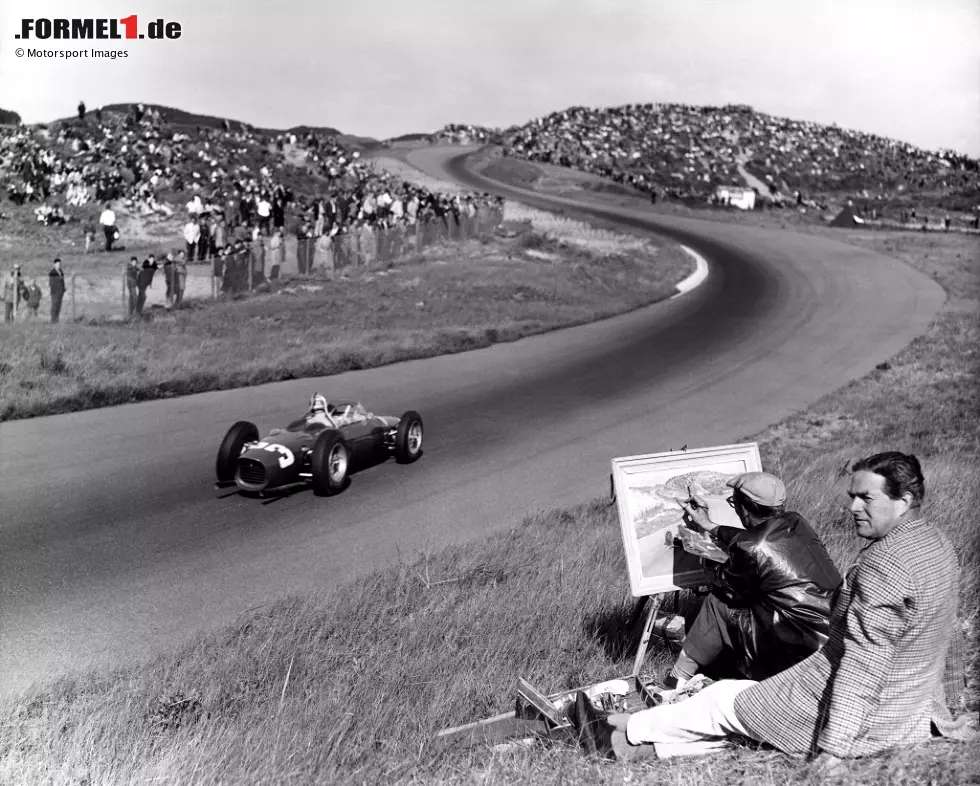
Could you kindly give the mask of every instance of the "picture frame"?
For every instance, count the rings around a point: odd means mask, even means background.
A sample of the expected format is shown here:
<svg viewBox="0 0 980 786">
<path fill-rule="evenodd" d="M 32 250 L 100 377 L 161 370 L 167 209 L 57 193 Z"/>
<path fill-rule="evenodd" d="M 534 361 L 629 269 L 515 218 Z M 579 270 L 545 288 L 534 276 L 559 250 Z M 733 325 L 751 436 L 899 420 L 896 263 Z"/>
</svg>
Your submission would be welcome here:
<svg viewBox="0 0 980 786">
<path fill-rule="evenodd" d="M 612 479 L 632 594 L 637 597 L 695 587 L 707 583 L 709 575 L 701 558 L 713 550 L 720 552 L 703 533 L 698 533 L 686 526 L 678 499 L 688 499 L 692 491 L 707 502 L 712 520 L 727 526 L 741 527 L 740 521 L 726 501 L 732 490 L 725 485 L 729 478 L 748 472 L 762 471 L 758 443 L 739 444 L 665 452 L 612 459 Z M 717 562 L 725 558 L 715 555 Z"/>
</svg>

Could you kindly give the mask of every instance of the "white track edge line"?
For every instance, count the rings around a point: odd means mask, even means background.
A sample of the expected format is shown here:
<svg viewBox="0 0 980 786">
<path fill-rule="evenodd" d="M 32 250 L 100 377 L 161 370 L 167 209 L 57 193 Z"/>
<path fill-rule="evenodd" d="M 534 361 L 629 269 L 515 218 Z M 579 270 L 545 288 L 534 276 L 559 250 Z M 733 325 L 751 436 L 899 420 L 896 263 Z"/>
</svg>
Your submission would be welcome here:
<svg viewBox="0 0 980 786">
<path fill-rule="evenodd" d="M 705 259 L 691 248 L 681 245 L 681 248 L 695 260 L 696 266 L 695 272 L 684 279 L 676 285 L 677 292 L 669 298 L 672 299 L 679 297 L 700 285 L 708 277 L 709 271 L 709 267 Z"/>
</svg>

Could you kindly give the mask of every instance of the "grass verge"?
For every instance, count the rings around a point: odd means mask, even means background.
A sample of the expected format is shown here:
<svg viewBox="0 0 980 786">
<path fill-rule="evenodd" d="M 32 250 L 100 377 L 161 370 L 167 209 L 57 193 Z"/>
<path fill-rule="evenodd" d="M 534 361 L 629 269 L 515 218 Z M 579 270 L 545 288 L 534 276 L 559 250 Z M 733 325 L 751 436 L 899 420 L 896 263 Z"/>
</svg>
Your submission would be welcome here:
<svg viewBox="0 0 980 786">
<path fill-rule="evenodd" d="M 154 308 L 144 322 L 121 324 L 95 320 L 82 324 L 17 323 L 5 326 L 0 351 L 0 421 L 305 377 L 323 376 L 417 358 L 454 353 L 616 315 L 670 297 L 677 282 L 693 271 L 694 263 L 678 246 L 593 229 L 579 222 L 554 219 L 544 212 L 524 210 L 514 221 L 543 225 L 512 238 L 437 245 L 384 270 L 354 269 L 330 281 L 287 280 L 268 294 L 215 302 L 202 298 L 175 312 Z"/>
<path fill-rule="evenodd" d="M 6 700 L 0 706 L 0 782 L 70 784 L 354 783 L 525 784 L 655 783 L 681 786 L 809 783 L 810 766 L 774 751 L 738 749 L 706 759 L 629 765 L 588 762 L 572 747 L 539 745 L 496 750 L 477 748 L 437 756 L 427 744 L 437 730 L 511 709 L 518 674 L 548 690 L 560 690 L 628 673 L 634 645 L 623 632 L 632 606 L 614 506 L 599 500 L 575 509 L 538 514 L 487 541 L 429 554 L 320 596 L 282 600 L 176 652 L 125 670 L 77 675 Z M 980 430 L 976 354 L 980 330 L 973 254 L 964 257 L 959 238 L 866 233 L 857 240 L 905 259 L 959 294 L 923 337 L 871 374 L 752 438 L 761 444 L 764 465 L 785 477 L 792 506 L 813 521 L 840 566 L 852 560 L 859 546 L 845 512 L 841 467 L 848 459 L 884 448 L 912 451 L 922 459 L 927 479 L 926 513 L 950 535 L 962 560 L 960 615 L 971 653 L 969 709 L 978 709 L 976 634 L 979 608 L 980 538 L 974 516 L 980 502 Z M 941 742 L 847 763 L 842 781 L 852 785 L 977 783 L 980 746 Z M 667 663 L 667 653 L 656 649 L 648 666 L 654 671 Z"/>
</svg>

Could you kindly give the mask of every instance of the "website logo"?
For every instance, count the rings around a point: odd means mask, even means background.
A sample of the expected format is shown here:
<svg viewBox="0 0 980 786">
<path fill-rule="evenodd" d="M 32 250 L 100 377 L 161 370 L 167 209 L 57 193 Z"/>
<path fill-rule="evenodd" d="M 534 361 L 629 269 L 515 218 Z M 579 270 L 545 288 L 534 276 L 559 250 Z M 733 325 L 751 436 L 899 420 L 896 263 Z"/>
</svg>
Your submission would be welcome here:
<svg viewBox="0 0 980 786">
<path fill-rule="evenodd" d="M 174 40 L 181 37 L 182 29 L 180 22 L 165 20 L 161 18 L 155 19 L 146 24 L 145 29 L 140 26 L 138 16 L 134 14 L 120 19 L 94 18 L 47 18 L 21 19 L 20 33 L 13 36 L 19 40 L 100 40 L 129 39 Z"/>
</svg>

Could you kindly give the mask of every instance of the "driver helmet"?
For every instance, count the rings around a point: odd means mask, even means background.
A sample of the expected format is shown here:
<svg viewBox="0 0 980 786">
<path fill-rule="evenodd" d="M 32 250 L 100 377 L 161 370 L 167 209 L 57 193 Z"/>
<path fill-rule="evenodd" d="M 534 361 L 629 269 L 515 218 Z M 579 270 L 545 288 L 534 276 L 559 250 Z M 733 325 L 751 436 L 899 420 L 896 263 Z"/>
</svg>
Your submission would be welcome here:
<svg viewBox="0 0 980 786">
<path fill-rule="evenodd" d="M 314 414 L 320 412 L 326 414 L 327 410 L 327 401 L 325 397 L 318 393 L 316 393 L 310 397 L 310 412 Z"/>
</svg>

